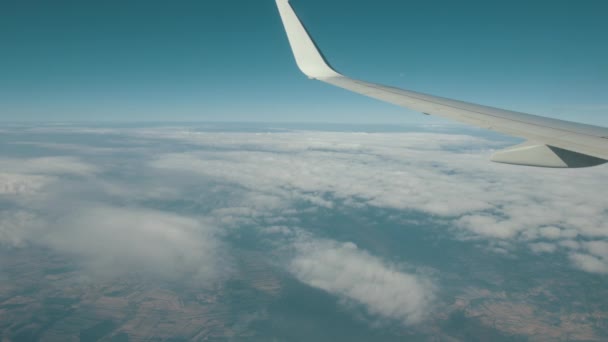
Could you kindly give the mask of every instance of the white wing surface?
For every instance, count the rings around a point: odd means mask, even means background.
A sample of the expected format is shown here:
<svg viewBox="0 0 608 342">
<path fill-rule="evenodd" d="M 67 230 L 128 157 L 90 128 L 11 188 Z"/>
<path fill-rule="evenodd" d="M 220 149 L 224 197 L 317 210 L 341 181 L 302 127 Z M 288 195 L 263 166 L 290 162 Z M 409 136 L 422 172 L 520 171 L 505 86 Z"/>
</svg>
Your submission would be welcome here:
<svg viewBox="0 0 608 342">
<path fill-rule="evenodd" d="M 449 99 L 348 78 L 335 71 L 326 60 L 291 7 L 288 0 L 276 0 L 283 23 L 298 66 L 303 73 L 311 78 L 364 95 L 430 115 L 435 115 L 479 127 L 526 139 L 525 143 L 494 154 L 492 161 L 511 164 L 545 167 L 571 168 L 596 166 L 608 162 L 608 128 L 577 123 L 516 112 Z"/>
</svg>

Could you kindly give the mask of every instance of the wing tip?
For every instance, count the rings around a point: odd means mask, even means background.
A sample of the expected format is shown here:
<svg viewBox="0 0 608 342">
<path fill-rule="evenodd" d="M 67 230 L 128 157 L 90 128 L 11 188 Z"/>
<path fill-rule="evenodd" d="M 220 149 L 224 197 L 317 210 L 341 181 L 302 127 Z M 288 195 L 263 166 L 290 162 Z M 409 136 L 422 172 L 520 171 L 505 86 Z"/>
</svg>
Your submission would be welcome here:
<svg viewBox="0 0 608 342">
<path fill-rule="evenodd" d="M 311 79 L 321 79 L 340 76 L 329 64 L 304 26 L 297 16 L 290 3 L 289 0 L 276 0 L 276 3 L 296 62 L 300 70 Z"/>
</svg>

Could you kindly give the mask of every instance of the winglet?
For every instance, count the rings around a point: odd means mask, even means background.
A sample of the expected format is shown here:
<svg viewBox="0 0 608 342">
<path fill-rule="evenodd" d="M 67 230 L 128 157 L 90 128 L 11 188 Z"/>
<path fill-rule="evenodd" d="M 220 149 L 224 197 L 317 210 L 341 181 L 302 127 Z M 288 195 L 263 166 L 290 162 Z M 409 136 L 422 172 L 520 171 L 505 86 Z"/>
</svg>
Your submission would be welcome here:
<svg viewBox="0 0 608 342">
<path fill-rule="evenodd" d="M 342 76 L 331 68 L 317 47 L 315 43 L 308 33 L 306 29 L 300 21 L 289 3 L 289 0 L 276 0 L 277 5 L 297 64 L 301 71 L 310 78 L 315 79 L 322 79 L 331 77 Z"/>
</svg>

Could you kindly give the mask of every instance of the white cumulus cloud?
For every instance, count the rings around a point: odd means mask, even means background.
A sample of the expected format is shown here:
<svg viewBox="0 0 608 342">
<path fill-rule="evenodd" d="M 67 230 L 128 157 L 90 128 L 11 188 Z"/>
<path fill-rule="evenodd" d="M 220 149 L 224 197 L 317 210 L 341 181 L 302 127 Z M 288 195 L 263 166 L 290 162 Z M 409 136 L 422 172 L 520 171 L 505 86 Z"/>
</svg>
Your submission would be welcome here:
<svg viewBox="0 0 608 342">
<path fill-rule="evenodd" d="M 352 243 L 340 243 L 333 241 L 308 239 L 297 243 L 297 254 L 290 265 L 290 269 L 299 280 L 311 286 L 321 289 L 345 299 L 364 305 L 370 313 L 381 316 L 402 321 L 407 324 L 414 324 L 419 322 L 429 313 L 434 297 L 434 287 L 431 281 L 419 275 L 404 272 L 390 265 L 360 249 Z"/>
</svg>

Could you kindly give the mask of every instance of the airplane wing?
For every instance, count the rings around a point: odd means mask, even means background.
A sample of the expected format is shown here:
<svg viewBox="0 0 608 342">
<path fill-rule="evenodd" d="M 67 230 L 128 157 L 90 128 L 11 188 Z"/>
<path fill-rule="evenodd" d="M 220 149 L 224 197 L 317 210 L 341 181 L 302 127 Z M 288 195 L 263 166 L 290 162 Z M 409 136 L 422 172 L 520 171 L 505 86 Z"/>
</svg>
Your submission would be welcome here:
<svg viewBox="0 0 608 342">
<path fill-rule="evenodd" d="M 373 98 L 411 109 L 429 115 L 434 115 L 471 125 L 526 139 L 525 143 L 495 153 L 492 157 L 493 161 L 502 163 L 542 167 L 567 168 L 574 168 L 595 166 L 608 162 L 608 128 L 577 123 L 516 112 L 444 98 L 353 79 L 336 72 L 329 64 L 310 36 L 287 0 L 276 0 L 277 4 L 297 65 L 304 74 L 311 78 Z"/>
</svg>

